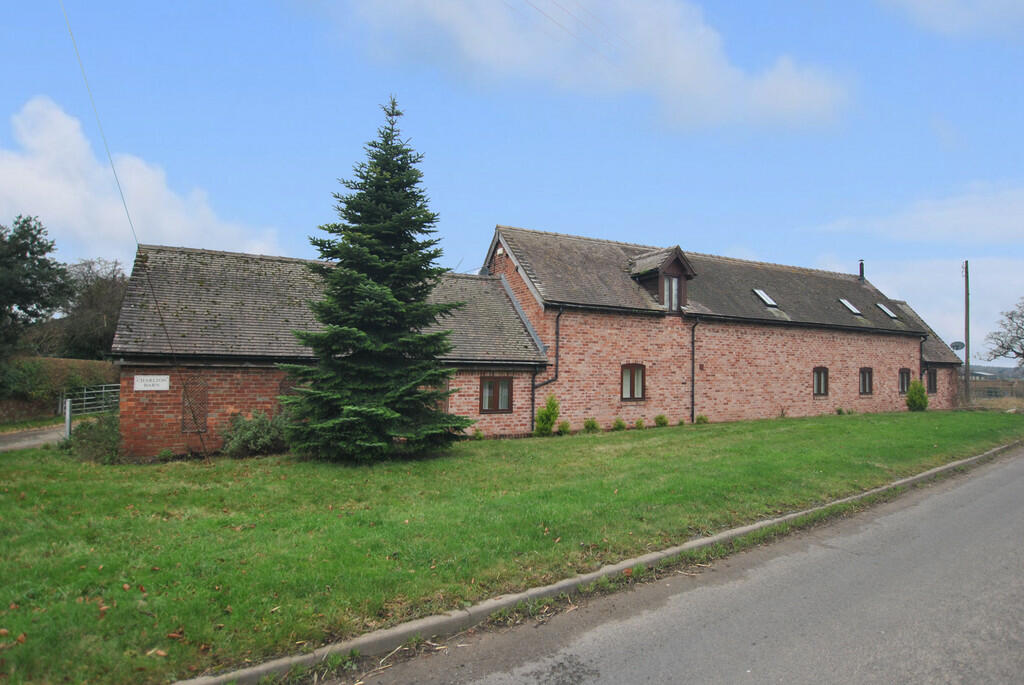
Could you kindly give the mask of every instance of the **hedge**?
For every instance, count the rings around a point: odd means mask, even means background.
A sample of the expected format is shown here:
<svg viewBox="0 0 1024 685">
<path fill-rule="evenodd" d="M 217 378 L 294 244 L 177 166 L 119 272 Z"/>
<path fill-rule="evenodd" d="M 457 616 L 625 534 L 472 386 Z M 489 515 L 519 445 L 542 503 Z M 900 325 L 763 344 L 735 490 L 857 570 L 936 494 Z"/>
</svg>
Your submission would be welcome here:
<svg viewBox="0 0 1024 685">
<path fill-rule="evenodd" d="M 117 383 L 119 378 L 117 366 L 113 362 L 43 357 L 17 357 L 0 363 L 0 399 L 10 399 L 37 402 L 55 402 L 63 391 L 72 391 L 86 386 Z"/>
</svg>

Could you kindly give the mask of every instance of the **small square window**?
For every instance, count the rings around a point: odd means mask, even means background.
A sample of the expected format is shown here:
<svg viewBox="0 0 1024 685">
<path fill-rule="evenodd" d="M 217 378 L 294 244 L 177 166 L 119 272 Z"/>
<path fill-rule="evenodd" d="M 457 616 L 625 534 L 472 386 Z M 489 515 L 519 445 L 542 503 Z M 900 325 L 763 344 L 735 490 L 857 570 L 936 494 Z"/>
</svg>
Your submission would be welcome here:
<svg viewBox="0 0 1024 685">
<path fill-rule="evenodd" d="M 928 368 L 926 374 L 927 394 L 935 394 L 937 391 L 937 370 L 933 368 Z"/>
<path fill-rule="evenodd" d="M 906 394 L 909 388 L 911 381 L 911 370 L 908 368 L 904 368 L 899 370 L 899 380 L 898 382 L 899 394 Z"/>
<path fill-rule="evenodd" d="M 813 371 L 813 395 L 818 396 L 828 396 L 828 367 L 816 367 Z"/>
<path fill-rule="evenodd" d="M 481 377 L 480 409 L 481 413 L 510 413 L 512 409 L 512 377 Z"/>
<path fill-rule="evenodd" d="M 626 400 L 641 400 L 645 399 L 645 369 L 644 365 L 638 364 L 629 364 L 621 366 L 621 399 Z"/>
<path fill-rule="evenodd" d="M 862 367 L 860 371 L 859 391 L 861 395 L 871 395 L 873 392 L 873 369 L 869 367 Z"/>
</svg>

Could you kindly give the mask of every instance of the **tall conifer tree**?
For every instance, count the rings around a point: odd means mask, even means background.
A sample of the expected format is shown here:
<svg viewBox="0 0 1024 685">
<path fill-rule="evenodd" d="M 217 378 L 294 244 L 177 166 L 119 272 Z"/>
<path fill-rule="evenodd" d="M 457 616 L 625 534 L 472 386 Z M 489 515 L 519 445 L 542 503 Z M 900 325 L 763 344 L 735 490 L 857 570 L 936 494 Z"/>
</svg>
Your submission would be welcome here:
<svg viewBox="0 0 1024 685">
<path fill-rule="evenodd" d="M 354 178 L 340 181 L 349 193 L 333 193 L 341 222 L 319 227 L 328 237 L 310 237 L 323 263 L 310 266 L 324 282 L 323 299 L 310 305 L 323 330 L 296 333 L 300 341 L 313 350 L 316 365 L 286 367 L 300 382 L 296 394 L 283 398 L 291 419 L 287 436 L 295 452 L 320 459 L 372 459 L 403 451 L 417 451 L 447 443 L 473 422 L 442 410 L 451 371 L 442 365 L 438 358 L 451 349 L 448 331 L 423 332 L 459 304 L 427 302 L 427 296 L 446 270 L 436 264 L 442 252 L 434 235 L 438 216 L 429 210 L 427 198 L 420 185 L 422 172 L 416 167 L 423 158 L 402 139 L 397 123 L 402 114 L 394 98 L 383 109 L 386 118 L 375 139 L 366 144 L 367 160 L 354 166 Z"/>
</svg>

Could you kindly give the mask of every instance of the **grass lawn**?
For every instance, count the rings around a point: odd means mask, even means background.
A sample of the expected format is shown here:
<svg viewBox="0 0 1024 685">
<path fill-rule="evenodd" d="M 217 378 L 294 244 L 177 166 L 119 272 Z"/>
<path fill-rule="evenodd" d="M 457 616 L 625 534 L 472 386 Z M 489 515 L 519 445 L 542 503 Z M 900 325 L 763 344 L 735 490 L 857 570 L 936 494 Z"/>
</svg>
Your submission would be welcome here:
<svg viewBox="0 0 1024 685">
<path fill-rule="evenodd" d="M 542 584 L 717 530 L 817 504 L 1023 437 L 1024 416 L 987 412 L 929 412 L 769 420 L 542 439 L 463 442 L 435 459 L 360 467 L 304 462 L 285 457 L 136 466 L 101 466 L 76 462 L 52 448 L 0 454 L 0 681 L 159 682 L 256 662 L 505 592 Z"/>
</svg>

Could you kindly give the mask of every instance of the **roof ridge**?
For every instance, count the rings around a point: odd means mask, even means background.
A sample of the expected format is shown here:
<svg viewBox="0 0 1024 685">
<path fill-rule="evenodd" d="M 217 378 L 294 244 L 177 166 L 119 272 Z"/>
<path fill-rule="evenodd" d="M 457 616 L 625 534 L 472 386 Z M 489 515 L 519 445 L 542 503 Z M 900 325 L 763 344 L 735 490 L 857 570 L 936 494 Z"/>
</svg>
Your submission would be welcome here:
<svg viewBox="0 0 1024 685">
<path fill-rule="evenodd" d="M 555 236 L 589 242 L 595 242 L 633 247 L 643 248 L 650 250 L 669 249 L 661 247 L 635 243 L 583 236 L 549 231 L 545 231 L 497 224 L 495 229 L 506 229 L 531 233 Z"/>
<path fill-rule="evenodd" d="M 275 255 L 210 249 L 150 244 L 138 244 L 139 250 L 157 250 L 182 253 L 205 254 L 249 257 L 270 260 L 293 262 L 312 263 L 323 263 L 322 260 Z"/>
<path fill-rule="evenodd" d="M 643 248 L 651 252 L 670 250 L 678 246 L 684 255 L 693 255 L 727 261 L 767 266 L 779 268 L 851 278 L 859 278 L 858 274 L 845 273 L 810 267 L 798 266 L 758 260 L 752 260 L 700 252 L 686 249 L 679 245 L 664 246 L 660 247 L 633 243 L 554 232 L 537 230 L 498 224 L 496 229 L 507 229 L 560 237 L 584 241 Z M 632 259 L 643 257 L 645 254 L 637 254 Z"/>
<path fill-rule="evenodd" d="M 493 275 L 476 274 L 466 273 L 460 273 L 449 271 L 442 274 L 443 277 L 454 278 L 463 278 L 473 280 L 498 280 L 498 277 Z"/>
<path fill-rule="evenodd" d="M 693 251 L 683 250 L 684 254 L 688 255 L 692 255 L 726 261 L 765 266 L 798 271 L 825 274 L 831 276 L 841 276 L 850 279 L 857 279 L 860 277 L 856 274 L 833 271 L 819 268 L 791 265 L 765 261 L 745 259 L 712 254 Z M 864 283 L 869 283 L 866 279 Z"/>
</svg>

